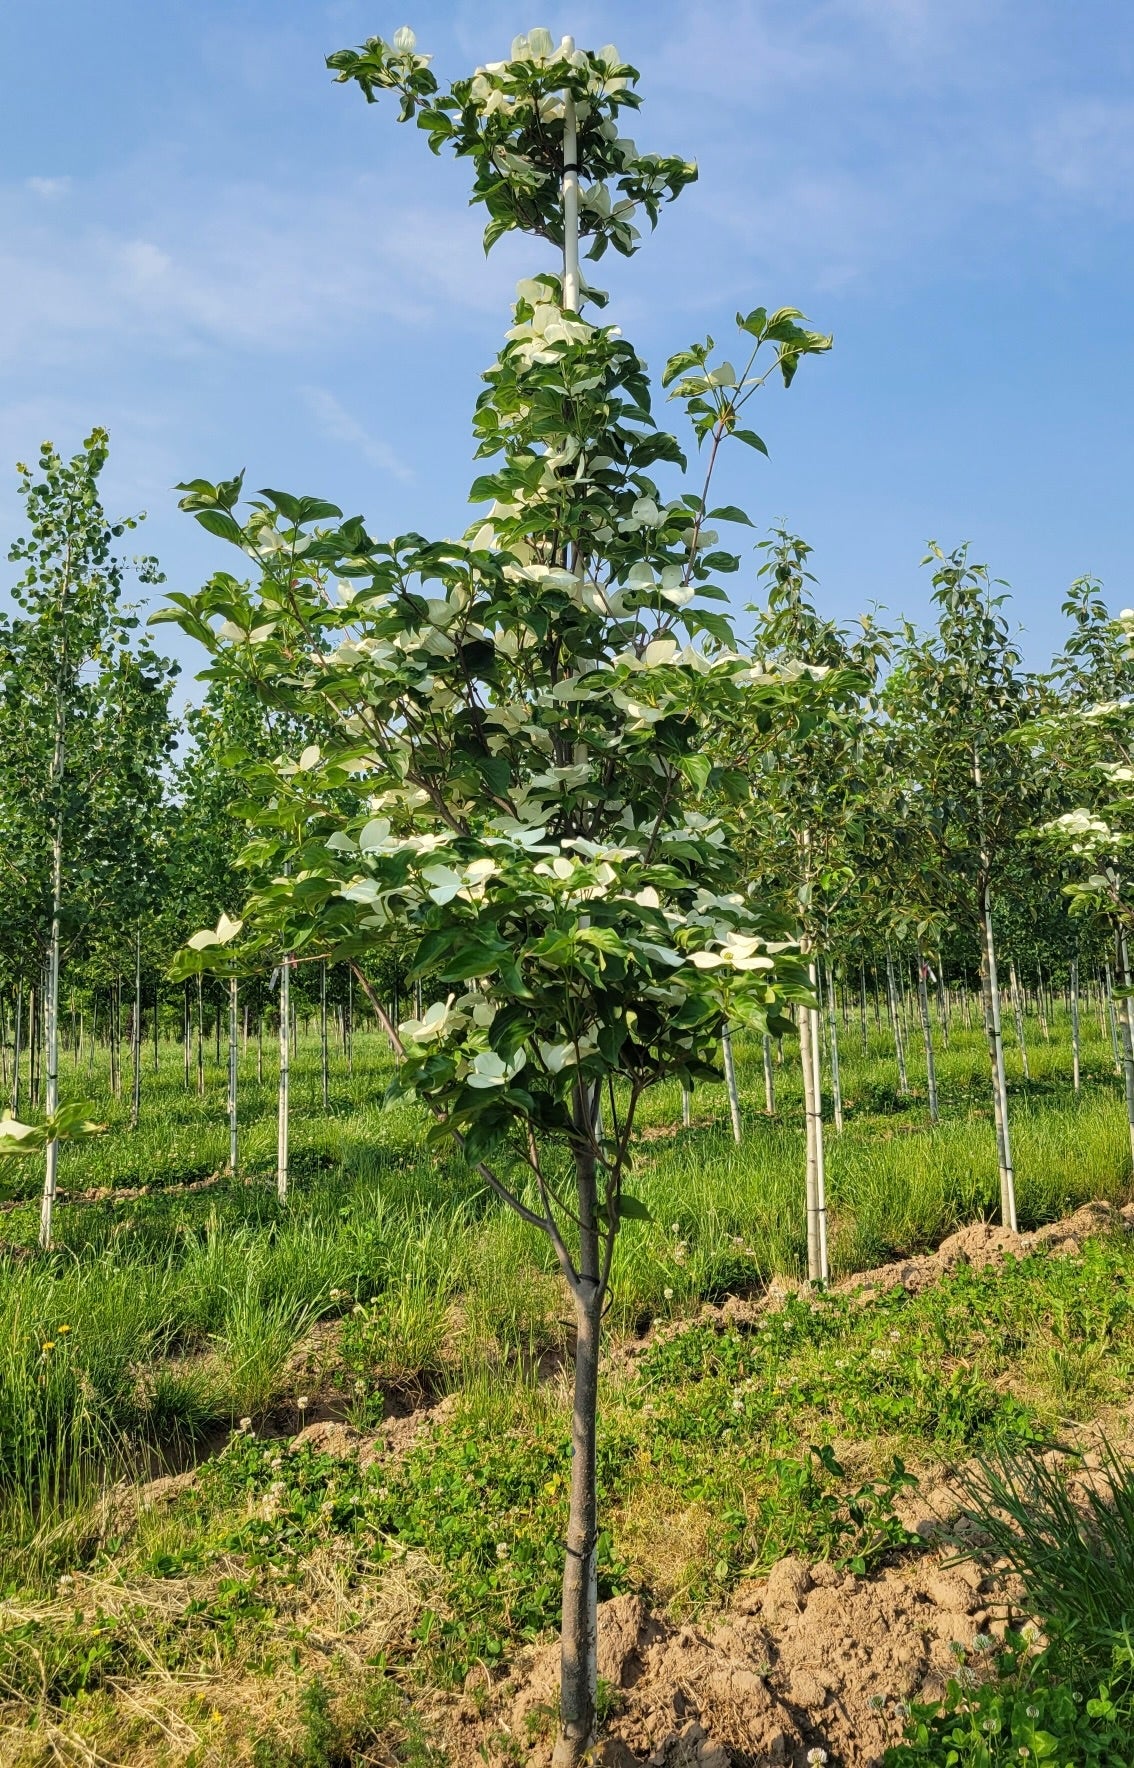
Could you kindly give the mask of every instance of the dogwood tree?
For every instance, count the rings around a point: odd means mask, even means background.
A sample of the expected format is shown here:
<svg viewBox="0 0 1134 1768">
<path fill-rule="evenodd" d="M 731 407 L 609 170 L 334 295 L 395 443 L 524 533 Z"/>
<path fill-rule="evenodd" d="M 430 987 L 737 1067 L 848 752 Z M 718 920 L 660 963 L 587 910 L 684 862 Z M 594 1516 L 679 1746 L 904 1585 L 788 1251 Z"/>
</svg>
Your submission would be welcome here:
<svg viewBox="0 0 1134 1768">
<path fill-rule="evenodd" d="M 1044 756 L 1072 807 L 1043 825 L 1041 834 L 1063 863 L 1071 912 L 1106 931 L 1111 941 L 1116 973 L 1122 1065 L 1132 1160 L 1134 1155 L 1134 980 L 1131 970 L 1130 943 L 1134 933 L 1134 892 L 1130 852 L 1134 844 L 1134 610 L 1126 609 L 1112 620 L 1094 579 L 1082 579 L 1072 586 L 1062 611 L 1071 618 L 1071 636 L 1055 664 L 1056 706 L 1036 730 Z"/>
<path fill-rule="evenodd" d="M 169 615 L 210 649 L 212 679 L 249 681 L 269 702 L 328 730 L 327 736 L 248 780 L 259 832 L 250 856 L 271 878 L 247 897 L 239 930 L 219 929 L 187 964 L 226 950 L 252 962 L 265 951 L 352 961 L 382 951 L 411 931 L 428 1004 L 420 1017 L 387 1029 L 402 1057 L 397 1084 L 429 1108 L 438 1145 L 459 1144 L 490 1190 L 550 1240 L 575 1303 L 576 1335 L 570 1512 L 565 1543 L 560 1768 L 582 1761 L 596 1726 L 596 1416 L 600 1326 L 619 1225 L 646 1212 L 628 1189 L 639 1100 L 658 1081 L 710 1075 L 723 1024 L 776 1025 L 781 1000 L 806 992 L 806 974 L 760 897 L 740 889 L 725 826 L 701 807 L 711 768 L 704 736 L 741 695 L 770 714 L 800 690 L 738 655 L 713 577 L 734 560 L 718 550 L 709 495 L 714 461 L 729 440 L 764 448 L 741 414 L 770 372 L 790 384 L 802 357 L 829 347 L 792 309 L 739 316 L 742 369 L 717 361 L 711 340 L 679 354 L 666 371 L 707 453 L 697 489 L 666 496 L 653 471 L 686 467 L 678 441 L 655 425 L 645 364 L 617 328 L 582 316 L 603 298 L 581 281 L 577 249 L 635 251 L 635 216 L 650 220 L 696 176 L 683 158 L 644 153 L 620 131 L 621 114 L 637 107 L 636 72 L 610 46 L 593 54 L 538 29 L 514 41 L 510 55 L 443 90 L 408 30 L 329 58 L 340 79 L 401 98 L 401 115 L 473 165 L 473 198 L 487 207 L 486 245 L 515 228 L 560 247 L 562 264 L 521 281 L 504 347 L 486 374 L 474 421 L 480 455 L 496 463 L 472 485 L 471 501 L 492 506 L 462 539 L 377 538 L 331 503 L 270 490 L 242 505 L 240 479 L 187 485 L 184 505 L 252 562 L 253 584 L 219 573 L 199 595 L 174 597 Z M 335 798 L 352 780 L 366 786 L 366 812 L 345 816 Z"/>
</svg>

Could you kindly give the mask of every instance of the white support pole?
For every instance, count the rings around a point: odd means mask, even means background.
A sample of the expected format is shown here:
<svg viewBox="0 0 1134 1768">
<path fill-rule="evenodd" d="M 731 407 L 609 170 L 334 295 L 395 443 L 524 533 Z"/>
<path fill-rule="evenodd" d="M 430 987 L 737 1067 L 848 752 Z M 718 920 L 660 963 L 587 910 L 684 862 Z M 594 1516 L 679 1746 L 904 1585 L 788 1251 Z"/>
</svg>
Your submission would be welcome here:
<svg viewBox="0 0 1134 1768">
<path fill-rule="evenodd" d="M 742 1127 L 739 1097 L 730 1031 L 727 1025 L 722 1028 L 721 1039 L 723 1062 L 730 1116 L 730 1121 L 734 1141 L 738 1146 L 742 1140 Z"/>
<path fill-rule="evenodd" d="M 234 974 L 229 980 L 229 1011 L 228 1094 L 227 1102 L 229 1122 L 229 1168 L 231 1176 L 236 1177 L 238 1161 L 238 983 Z"/>
<path fill-rule="evenodd" d="M 577 122 L 575 101 L 571 93 L 564 93 L 564 116 L 562 192 L 564 227 L 562 304 L 565 310 L 578 313 L 580 306 L 579 233 L 579 171 L 577 159 Z M 565 36 L 561 44 L 561 54 L 565 56 L 572 54 L 575 46 L 573 37 Z"/>
<path fill-rule="evenodd" d="M 277 1193 L 280 1203 L 286 1202 L 288 1191 L 290 1039 L 290 1005 L 289 958 L 285 952 L 281 960 L 279 987 L 279 1064 L 278 1087 Z"/>
</svg>

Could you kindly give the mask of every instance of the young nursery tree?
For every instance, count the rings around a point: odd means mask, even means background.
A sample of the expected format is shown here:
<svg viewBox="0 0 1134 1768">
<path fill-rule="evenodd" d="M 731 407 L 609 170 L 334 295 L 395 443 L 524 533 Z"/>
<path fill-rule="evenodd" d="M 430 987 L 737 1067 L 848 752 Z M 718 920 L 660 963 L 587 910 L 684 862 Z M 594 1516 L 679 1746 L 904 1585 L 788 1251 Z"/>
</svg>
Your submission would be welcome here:
<svg viewBox="0 0 1134 1768">
<path fill-rule="evenodd" d="M 947 555 L 934 543 L 925 562 L 932 564 L 937 631 L 924 637 L 909 628 L 883 696 L 894 728 L 894 765 L 909 787 L 909 816 L 921 832 L 923 862 L 917 869 L 919 883 L 934 907 L 979 940 L 985 1020 L 992 1084 L 1003 1225 L 1016 1230 L 1016 1205 L 993 917 L 994 895 L 1017 855 L 1019 837 L 1036 818 L 1043 783 L 1030 746 L 1022 739 L 1037 712 L 1036 685 L 1020 670 L 1020 660 L 986 567 L 969 563 L 965 547 Z"/>
<path fill-rule="evenodd" d="M 37 470 L 19 467 L 30 531 L 8 554 L 25 569 L 12 594 L 18 613 L 0 620 L 0 795 L 5 833 L 0 868 L 4 883 L 5 916 L 20 928 L 32 978 L 44 969 L 45 1121 L 33 1132 L 15 1122 L 0 1128 L 0 1152 L 46 1150 L 39 1244 L 50 1246 L 60 1140 L 83 1132 L 83 1107 L 58 1104 L 60 967 L 64 945 L 107 914 L 126 884 L 136 887 L 148 833 L 139 806 L 148 814 L 169 743 L 168 700 L 170 669 L 146 641 L 134 646 L 131 636 L 138 623 L 123 600 L 127 566 L 113 552 L 114 541 L 137 524 L 133 518 L 112 525 L 104 513 L 97 484 L 109 450 L 106 432 L 95 429 L 69 462 L 48 442 L 41 447 Z M 135 563 L 141 582 L 161 582 L 154 560 Z"/>
<path fill-rule="evenodd" d="M 1129 854 L 1134 842 L 1134 609 L 1110 618 L 1096 581 L 1082 578 L 1072 586 L 1063 610 L 1073 624 L 1065 651 L 1054 662 L 1055 707 L 1036 729 L 1043 756 L 1071 808 L 1046 823 L 1040 833 L 1063 864 L 1072 914 L 1106 930 L 1111 940 L 1115 966 L 1128 1130 L 1134 1160 L 1134 978 L 1129 950 L 1134 933 L 1134 892 Z"/>
<path fill-rule="evenodd" d="M 763 448 L 739 414 L 769 372 L 790 383 L 803 356 L 829 348 L 791 309 L 740 318 L 745 367 L 713 366 L 711 340 L 668 365 L 709 457 L 700 490 L 665 498 L 652 469 L 685 467 L 679 443 L 654 425 L 644 363 L 617 330 L 582 318 L 583 305 L 603 301 L 579 276 L 578 236 L 590 239 L 590 256 L 636 250 L 635 214 L 656 215 L 696 174 L 682 159 L 643 153 L 618 131 L 620 112 L 637 107 L 636 73 L 611 46 L 592 54 L 539 29 L 515 40 L 510 55 L 443 90 L 405 29 L 330 58 L 340 80 L 400 95 L 402 116 L 473 164 L 473 197 L 489 211 L 486 246 L 514 228 L 554 243 L 563 263 L 519 284 L 511 327 L 475 410 L 479 454 L 498 463 L 472 485 L 471 500 L 493 504 L 464 540 L 376 539 L 331 503 L 267 490 L 241 510 L 241 480 L 187 485 L 183 505 L 255 563 L 253 587 L 221 574 L 168 612 L 212 651 L 211 678 L 246 680 L 274 704 L 328 731 L 296 758 L 250 772 L 260 834 L 250 856 L 272 879 L 246 900 L 242 927 L 199 936 L 185 964 L 208 963 L 223 941 L 244 962 L 273 951 L 356 964 L 412 933 L 427 1010 L 389 1033 L 402 1055 L 398 1084 L 430 1109 L 438 1144 L 458 1142 L 488 1188 L 550 1239 L 576 1308 L 570 1512 L 565 1550 L 560 1768 L 582 1761 L 596 1725 L 596 1416 L 600 1326 L 619 1224 L 645 1212 L 627 1188 L 641 1094 L 664 1078 L 707 1075 L 726 1019 L 764 1029 L 785 997 L 805 995 L 806 974 L 759 895 L 736 890 L 736 864 L 721 823 L 700 808 L 710 769 L 705 733 L 744 694 L 769 714 L 804 690 L 772 675 L 754 689 L 752 667 L 736 653 L 711 578 L 732 556 L 716 553 L 709 499 L 713 462 L 730 436 Z M 363 815 L 344 815 L 334 796 L 355 779 L 370 796 Z"/>
<path fill-rule="evenodd" d="M 889 635 L 866 616 L 855 634 L 820 616 L 810 596 L 809 545 L 780 529 L 764 546 L 767 557 L 757 573 L 767 589 L 767 603 L 758 608 L 752 648 L 762 668 L 783 673 L 801 671 L 811 684 L 810 704 L 789 733 L 769 735 L 747 712 L 720 731 L 718 752 L 731 768 L 722 778 L 729 788 L 736 772 L 746 784 L 738 811 L 743 874 L 765 897 L 780 904 L 798 927 L 813 986 L 817 989 L 820 964 L 826 956 L 828 992 L 833 985 L 832 928 L 858 884 L 871 821 L 868 733 L 874 716 L 879 671 L 887 656 Z M 829 1276 L 821 1076 L 821 1017 L 818 1002 L 801 1008 L 799 1023 L 805 1123 L 808 1274 L 812 1281 L 825 1282 Z M 837 1017 L 831 1016 L 833 1075 L 838 1074 Z"/>
</svg>

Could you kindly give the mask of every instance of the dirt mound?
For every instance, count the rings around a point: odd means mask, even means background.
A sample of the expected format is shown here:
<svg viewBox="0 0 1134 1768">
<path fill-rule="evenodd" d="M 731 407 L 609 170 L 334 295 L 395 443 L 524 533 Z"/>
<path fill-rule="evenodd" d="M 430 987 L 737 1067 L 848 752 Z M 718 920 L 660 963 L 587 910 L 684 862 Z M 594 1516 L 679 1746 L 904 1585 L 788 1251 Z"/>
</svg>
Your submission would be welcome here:
<svg viewBox="0 0 1134 1768">
<path fill-rule="evenodd" d="M 1134 1204 L 1118 1208 L 1107 1201 L 1094 1201 L 1083 1205 L 1070 1217 L 1026 1233 L 1014 1233 L 994 1223 L 975 1222 L 946 1237 L 933 1253 L 895 1262 L 842 1279 L 834 1288 L 843 1291 L 862 1291 L 865 1299 L 900 1284 L 914 1293 L 928 1287 L 954 1268 L 967 1264 L 980 1268 L 1000 1262 L 1009 1254 L 1020 1258 L 1041 1247 L 1066 1256 L 1077 1253 L 1086 1239 L 1114 1232 L 1134 1232 Z"/>
<path fill-rule="evenodd" d="M 599 1674 L 611 1692 L 613 1712 L 597 1760 L 621 1768 L 643 1763 L 652 1768 L 797 1768 L 822 1760 L 849 1768 L 878 1768 L 886 1747 L 899 1738 L 908 1701 L 938 1697 L 963 1662 L 978 1666 L 1014 1618 L 1003 1589 L 979 1564 L 933 1554 L 863 1579 L 826 1564 L 787 1559 L 737 1592 L 730 1609 L 708 1625 L 669 1625 L 651 1614 L 639 1596 L 622 1596 L 600 1608 Z M 532 1652 L 496 1690 L 485 1730 L 483 1689 L 456 1714 L 464 1736 L 454 1759 L 510 1763 L 516 1742 L 523 1742 L 527 1760 L 541 1768 L 550 1758 L 552 1719 L 557 1697 L 558 1648 L 550 1645 Z"/>
</svg>

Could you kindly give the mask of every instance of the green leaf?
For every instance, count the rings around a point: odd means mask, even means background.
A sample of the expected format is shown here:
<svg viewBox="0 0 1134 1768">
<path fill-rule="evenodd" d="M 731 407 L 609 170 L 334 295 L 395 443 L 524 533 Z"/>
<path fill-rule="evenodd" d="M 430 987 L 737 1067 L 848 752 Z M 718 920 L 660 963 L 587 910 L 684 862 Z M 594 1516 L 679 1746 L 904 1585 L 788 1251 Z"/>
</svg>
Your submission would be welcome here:
<svg viewBox="0 0 1134 1768">
<path fill-rule="evenodd" d="M 243 545 L 245 538 L 244 530 L 234 517 L 225 510 L 218 508 L 205 508 L 194 511 L 196 518 L 200 525 L 213 534 L 237 545 Z"/>
<path fill-rule="evenodd" d="M 765 308 L 759 307 L 751 311 L 746 317 L 737 312 L 736 317 L 736 324 L 742 330 L 759 339 L 763 338 L 767 323 L 767 312 Z"/>
<path fill-rule="evenodd" d="M 617 1199 L 617 1214 L 620 1221 L 628 1220 L 633 1221 L 653 1222 L 654 1218 L 647 1206 L 641 1199 L 621 1192 Z"/>
<path fill-rule="evenodd" d="M 338 506 L 327 501 L 308 497 L 298 497 L 265 487 L 259 494 L 267 500 L 296 527 L 313 522 L 341 519 L 343 512 Z"/>
<path fill-rule="evenodd" d="M 732 522 L 754 527 L 752 521 L 744 511 L 735 505 L 724 505 L 708 512 L 708 520 L 727 520 Z"/>
<path fill-rule="evenodd" d="M 511 783 L 511 771 L 505 758 L 501 756 L 485 755 L 477 758 L 476 763 L 477 769 L 492 793 L 499 797 L 506 797 Z"/>
<path fill-rule="evenodd" d="M 761 437 L 752 430 L 742 428 L 733 430 L 730 433 L 733 437 L 767 456 L 770 452 Z"/>
<path fill-rule="evenodd" d="M 707 787 L 712 771 L 712 762 L 708 755 L 701 753 L 682 756 L 677 763 L 681 772 L 699 794 Z"/>
</svg>

